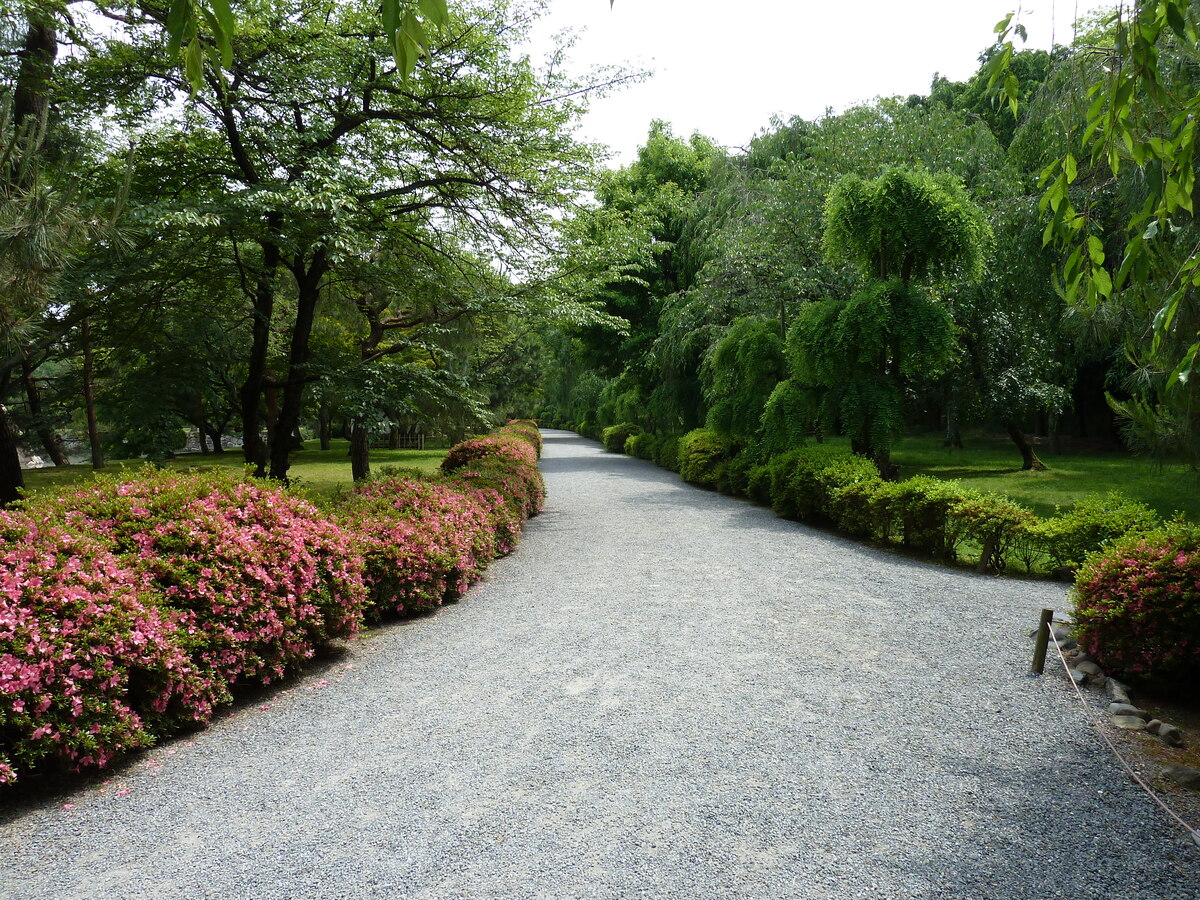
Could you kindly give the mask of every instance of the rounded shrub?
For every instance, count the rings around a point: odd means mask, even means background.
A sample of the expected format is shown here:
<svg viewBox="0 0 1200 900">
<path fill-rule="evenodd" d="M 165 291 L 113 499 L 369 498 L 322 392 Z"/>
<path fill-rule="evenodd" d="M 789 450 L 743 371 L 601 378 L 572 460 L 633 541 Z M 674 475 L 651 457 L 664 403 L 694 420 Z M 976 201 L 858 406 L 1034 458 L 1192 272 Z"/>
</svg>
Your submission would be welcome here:
<svg viewBox="0 0 1200 900">
<path fill-rule="evenodd" d="M 658 436 L 645 432 L 631 435 L 626 440 L 624 452 L 629 455 L 646 460 L 653 460 L 659 441 Z"/>
<path fill-rule="evenodd" d="M 351 537 L 307 500 L 277 485 L 243 480 L 226 472 L 180 472 L 145 470 L 132 480 L 99 479 L 90 485 L 30 504 L 30 512 L 92 534 L 145 582 L 153 603 L 172 614 L 182 630 L 184 647 L 210 684 L 213 704 L 230 702 L 229 686 L 249 679 L 265 684 L 280 679 L 313 653 L 326 638 L 350 635 L 357 629 L 366 599 L 362 560 Z"/>
<path fill-rule="evenodd" d="M 867 539 L 879 539 L 881 535 L 880 524 L 877 519 L 875 501 L 876 495 L 886 487 L 874 463 L 864 457 L 854 455 L 841 460 L 833 460 L 822 474 L 828 493 L 827 513 L 837 527 L 848 534 Z"/>
<path fill-rule="evenodd" d="M 1007 567 L 1010 556 L 1038 521 L 1031 510 L 1005 497 L 983 492 L 965 491 L 947 509 L 946 544 L 950 555 L 955 557 L 962 544 L 971 543 L 977 546 L 980 554 L 978 567 L 981 572 L 1001 572 Z"/>
<path fill-rule="evenodd" d="M 625 422 L 602 429 L 602 441 L 607 452 L 624 453 L 627 440 L 632 436 L 642 434 L 642 428 L 634 423 Z"/>
<path fill-rule="evenodd" d="M 654 447 L 653 461 L 658 465 L 669 470 L 679 472 L 679 446 L 682 435 L 673 433 L 661 436 Z"/>
<path fill-rule="evenodd" d="M 965 493 L 958 482 L 943 480 L 928 476 L 916 476 L 891 486 L 889 512 L 895 524 L 899 526 L 900 539 L 904 546 L 919 552 L 938 557 L 952 556 L 952 549 L 947 540 L 948 513 L 951 507 L 964 498 Z"/>
<path fill-rule="evenodd" d="M 1074 568 L 1080 565 L 1086 557 L 1113 540 L 1132 534 L 1150 531 L 1161 523 L 1159 516 L 1147 506 L 1114 491 L 1104 495 L 1095 495 L 1083 498 L 1064 510 L 1058 509 L 1055 516 L 1043 521 L 1038 534 L 1044 551 L 1057 566 Z"/>
<path fill-rule="evenodd" d="M 463 592 L 502 547 L 511 544 L 516 513 L 496 498 L 490 501 L 484 498 L 484 489 L 461 490 L 454 484 L 404 478 L 382 478 L 360 485 L 338 510 L 347 532 L 353 535 L 364 558 L 366 583 L 370 593 L 369 618 L 379 619 L 386 613 L 410 613 L 432 608 Z M 497 509 L 506 510 L 508 522 L 502 526 L 496 515 Z"/>
<path fill-rule="evenodd" d="M 853 459 L 846 449 L 821 444 L 796 448 L 769 460 L 769 496 L 776 515 L 808 521 L 832 521 L 830 513 L 830 488 L 820 475 L 835 462 Z"/>
<path fill-rule="evenodd" d="M 1081 648 L 1109 671 L 1161 688 L 1193 692 L 1200 687 L 1200 528 L 1189 523 L 1175 522 L 1149 533 L 1121 538 L 1085 561 L 1078 573 L 1073 592 L 1077 635 Z"/>
<path fill-rule="evenodd" d="M 699 485 L 716 488 L 727 484 L 729 462 L 739 450 L 733 439 L 701 427 L 686 434 L 678 442 L 678 472 L 684 480 Z"/>
<path fill-rule="evenodd" d="M 537 458 L 541 458 L 543 447 L 543 440 L 537 422 L 530 420 L 515 419 L 508 422 L 494 433 L 499 434 L 511 434 L 520 437 L 534 447 Z"/>
</svg>

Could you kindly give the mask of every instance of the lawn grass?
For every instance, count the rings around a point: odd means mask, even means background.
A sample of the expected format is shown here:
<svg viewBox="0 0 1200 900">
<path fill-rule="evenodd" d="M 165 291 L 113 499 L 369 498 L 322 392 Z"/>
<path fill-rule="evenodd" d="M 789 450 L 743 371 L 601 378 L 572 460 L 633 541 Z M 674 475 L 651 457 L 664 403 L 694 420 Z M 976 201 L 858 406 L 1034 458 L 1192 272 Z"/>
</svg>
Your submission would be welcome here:
<svg viewBox="0 0 1200 900">
<path fill-rule="evenodd" d="M 293 453 L 289 477 L 302 489 L 316 496 L 328 497 L 343 489 L 348 489 L 352 482 L 347 440 L 333 440 L 330 450 L 307 449 Z M 32 492 L 73 485 L 93 479 L 95 472 L 89 464 L 24 470 L 26 488 Z M 371 451 L 372 472 L 384 466 L 415 468 L 429 472 L 436 470 L 448 451 L 443 449 L 395 450 L 375 449 Z M 245 465 L 240 450 L 231 450 L 219 455 L 184 454 L 166 462 L 164 466 L 176 470 L 225 468 L 241 472 Z M 105 467 L 104 473 L 132 472 L 145 464 L 142 460 L 113 461 Z"/>
<path fill-rule="evenodd" d="M 1119 491 L 1146 504 L 1167 518 L 1178 510 L 1193 521 L 1200 521 L 1200 484 L 1195 473 L 1179 465 L 1156 466 L 1152 461 L 1117 451 L 1079 451 L 1051 454 L 1041 447 L 1036 448 L 1040 459 L 1049 467 L 1046 471 L 1021 471 L 1021 457 L 1010 440 L 987 436 L 964 436 L 964 450 L 943 448 L 940 435 L 923 435 L 903 438 L 893 450 L 893 459 L 901 468 L 901 478 L 924 474 L 948 480 L 960 480 L 965 486 L 1002 494 L 1033 509 L 1040 516 L 1051 516 L 1056 506 L 1065 506 L 1086 495 Z"/>
</svg>

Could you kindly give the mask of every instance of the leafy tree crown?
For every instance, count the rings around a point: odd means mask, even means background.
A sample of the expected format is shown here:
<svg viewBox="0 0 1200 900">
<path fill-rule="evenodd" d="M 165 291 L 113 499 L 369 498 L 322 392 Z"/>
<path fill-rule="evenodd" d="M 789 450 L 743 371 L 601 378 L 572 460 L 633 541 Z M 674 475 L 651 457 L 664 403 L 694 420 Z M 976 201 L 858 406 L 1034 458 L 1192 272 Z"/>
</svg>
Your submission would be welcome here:
<svg viewBox="0 0 1200 900">
<path fill-rule="evenodd" d="M 916 170 L 889 168 L 879 177 L 869 181 L 852 174 L 841 178 L 826 197 L 824 247 L 830 261 L 847 261 L 859 265 L 868 277 L 883 280 L 898 277 L 907 283 L 913 280 L 943 278 L 958 275 L 977 281 L 981 276 L 984 251 L 992 235 L 981 210 L 972 202 L 956 179 Z"/>
</svg>

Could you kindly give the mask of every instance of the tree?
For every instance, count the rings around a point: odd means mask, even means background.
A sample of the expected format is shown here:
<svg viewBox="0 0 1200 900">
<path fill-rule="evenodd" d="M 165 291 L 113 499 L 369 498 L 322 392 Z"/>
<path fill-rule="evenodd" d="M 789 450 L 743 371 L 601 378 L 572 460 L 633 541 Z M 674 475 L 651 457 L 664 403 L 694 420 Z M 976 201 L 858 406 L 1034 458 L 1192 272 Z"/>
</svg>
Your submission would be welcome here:
<svg viewBox="0 0 1200 900">
<path fill-rule="evenodd" d="M 464 10 L 450 25 L 437 53 L 408 78 L 391 61 L 392 48 L 369 9 L 316 0 L 285 16 L 270 4 L 242 4 L 245 17 L 234 40 L 227 76 L 206 68 L 207 85 L 182 116 L 153 130 L 141 148 L 139 180 L 162 183 L 164 200 L 144 212 L 158 228 L 185 225 L 198 235 L 225 234 L 242 273 L 242 291 L 250 302 L 252 331 L 240 396 L 244 452 L 259 471 L 286 478 L 289 443 L 303 413 L 305 388 L 315 381 L 310 341 L 323 299 L 342 267 L 371 259 L 391 222 L 404 222 L 403 240 L 437 247 L 437 234 L 453 235 L 460 246 L 475 245 L 521 269 L 554 251 L 554 210 L 570 205 L 590 171 L 590 150 L 574 143 L 565 127 L 580 107 L 572 96 L 584 87 L 554 75 L 540 76 L 526 60 L 511 60 L 508 49 L 525 27 L 504 3 Z M 113 85 L 110 94 L 97 93 L 98 108 L 115 100 L 126 109 L 148 105 L 155 93 L 187 87 L 155 39 L 110 41 L 108 54 L 123 61 L 123 66 L 81 64 L 81 77 Z M 275 393 L 279 400 L 265 443 L 260 438 L 263 397 Z M 137 70 L 159 73 L 150 85 L 128 80 L 130 55 L 140 60 Z M 281 364 L 272 364 L 272 335 L 282 329 L 286 347 Z M 190 173 L 186 194 L 178 194 L 180 170 Z"/>
<path fill-rule="evenodd" d="M 571 341 L 557 347 L 574 351 L 556 367 L 562 380 L 591 389 L 596 381 L 580 377 L 591 369 L 606 383 L 603 416 L 598 408 L 582 419 L 568 413 L 580 403 L 571 397 L 573 389 L 550 385 L 547 394 L 561 398 L 551 415 L 576 422 L 611 424 L 624 417 L 619 410 L 649 427 L 677 430 L 687 418 L 672 390 L 678 382 L 663 377 L 651 350 L 661 331 L 660 318 L 669 298 L 690 284 L 697 268 L 690 236 L 686 233 L 693 205 L 706 186 L 723 153 L 708 139 L 696 134 L 689 139 L 675 137 L 665 122 L 655 120 L 634 164 L 603 177 L 596 196 L 601 206 L 582 217 L 572 236 L 576 254 L 591 244 L 624 251 L 624 264 L 608 264 L 606 277 L 598 277 L 588 296 L 610 317 L 589 327 L 571 329 Z M 624 324 L 619 330 L 612 327 L 617 320 Z"/>
<path fill-rule="evenodd" d="M 739 439 L 745 443 L 757 442 L 764 408 L 776 385 L 787 376 L 782 341 L 778 323 L 769 319 L 746 317 L 734 322 L 715 345 L 705 368 L 705 392 L 709 405 L 707 424 L 710 429 Z"/>
<path fill-rule="evenodd" d="M 1195 60 L 1199 51 L 1196 6 L 1188 0 L 1139 0 L 1128 9 L 1122 5 L 1100 23 L 1088 45 L 1077 49 L 1078 59 L 1099 58 L 1087 77 L 1086 106 L 1074 141 L 1043 168 L 1041 208 L 1048 220 L 1043 242 L 1063 248 L 1062 291 L 1068 302 L 1088 312 L 1116 303 L 1128 307 L 1148 336 L 1130 332 L 1126 347 L 1137 374 L 1131 385 L 1138 395 L 1130 402 L 1114 402 L 1114 409 L 1127 416 L 1142 445 L 1181 455 L 1195 467 L 1200 459 L 1200 420 L 1194 412 L 1200 400 L 1200 275 L 1200 245 L 1194 221 L 1197 118 L 1200 108 Z M 1016 52 L 1011 37 L 1025 34 L 1012 13 L 996 26 L 998 37 L 988 79 L 1017 113 L 1021 100 L 1011 65 Z M 1114 193 L 1121 201 L 1115 227 L 1110 220 Z"/>
<path fill-rule="evenodd" d="M 849 434 L 853 451 L 872 457 L 885 477 L 894 477 L 889 448 L 903 426 L 903 394 L 905 383 L 916 376 L 934 374 L 947 368 L 954 343 L 948 310 L 914 282 L 979 277 L 989 230 L 981 213 L 956 182 L 917 171 L 892 169 L 870 182 L 852 175 L 839 180 L 826 202 L 825 247 L 830 257 L 855 263 L 868 282 L 848 300 L 825 300 L 805 306 L 788 336 L 792 374 L 799 385 L 820 390 L 823 417 Z"/>
</svg>

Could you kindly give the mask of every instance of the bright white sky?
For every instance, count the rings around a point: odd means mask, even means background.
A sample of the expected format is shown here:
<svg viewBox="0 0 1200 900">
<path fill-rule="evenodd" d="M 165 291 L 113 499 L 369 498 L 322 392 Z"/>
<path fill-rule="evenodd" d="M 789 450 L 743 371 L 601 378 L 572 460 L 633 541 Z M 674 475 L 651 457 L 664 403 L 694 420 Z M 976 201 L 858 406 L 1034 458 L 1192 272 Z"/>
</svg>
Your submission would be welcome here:
<svg viewBox="0 0 1200 900">
<path fill-rule="evenodd" d="M 581 137 L 611 145 L 616 165 L 631 162 L 654 117 L 670 121 L 677 136 L 699 131 L 728 147 L 744 146 L 753 135 L 768 124 L 771 116 L 817 118 L 828 108 L 838 111 L 875 97 L 927 93 L 934 72 L 962 81 L 978 68 L 978 54 L 993 41 L 993 25 L 1018 6 L 1018 0 L 708 0 L 617 0 L 610 11 L 609 0 L 549 0 L 550 13 L 539 23 L 530 52 L 537 59 L 544 57 L 547 36 L 563 29 L 585 29 L 571 55 L 578 72 L 596 64 L 623 63 L 656 71 L 651 79 L 596 102 L 582 126 Z M 1029 33 L 1027 47 L 1050 48 L 1052 36 L 1057 43 L 1070 43 L 1075 16 L 1117 5 L 1117 0 L 1025 0 L 1021 18 Z"/>
</svg>

